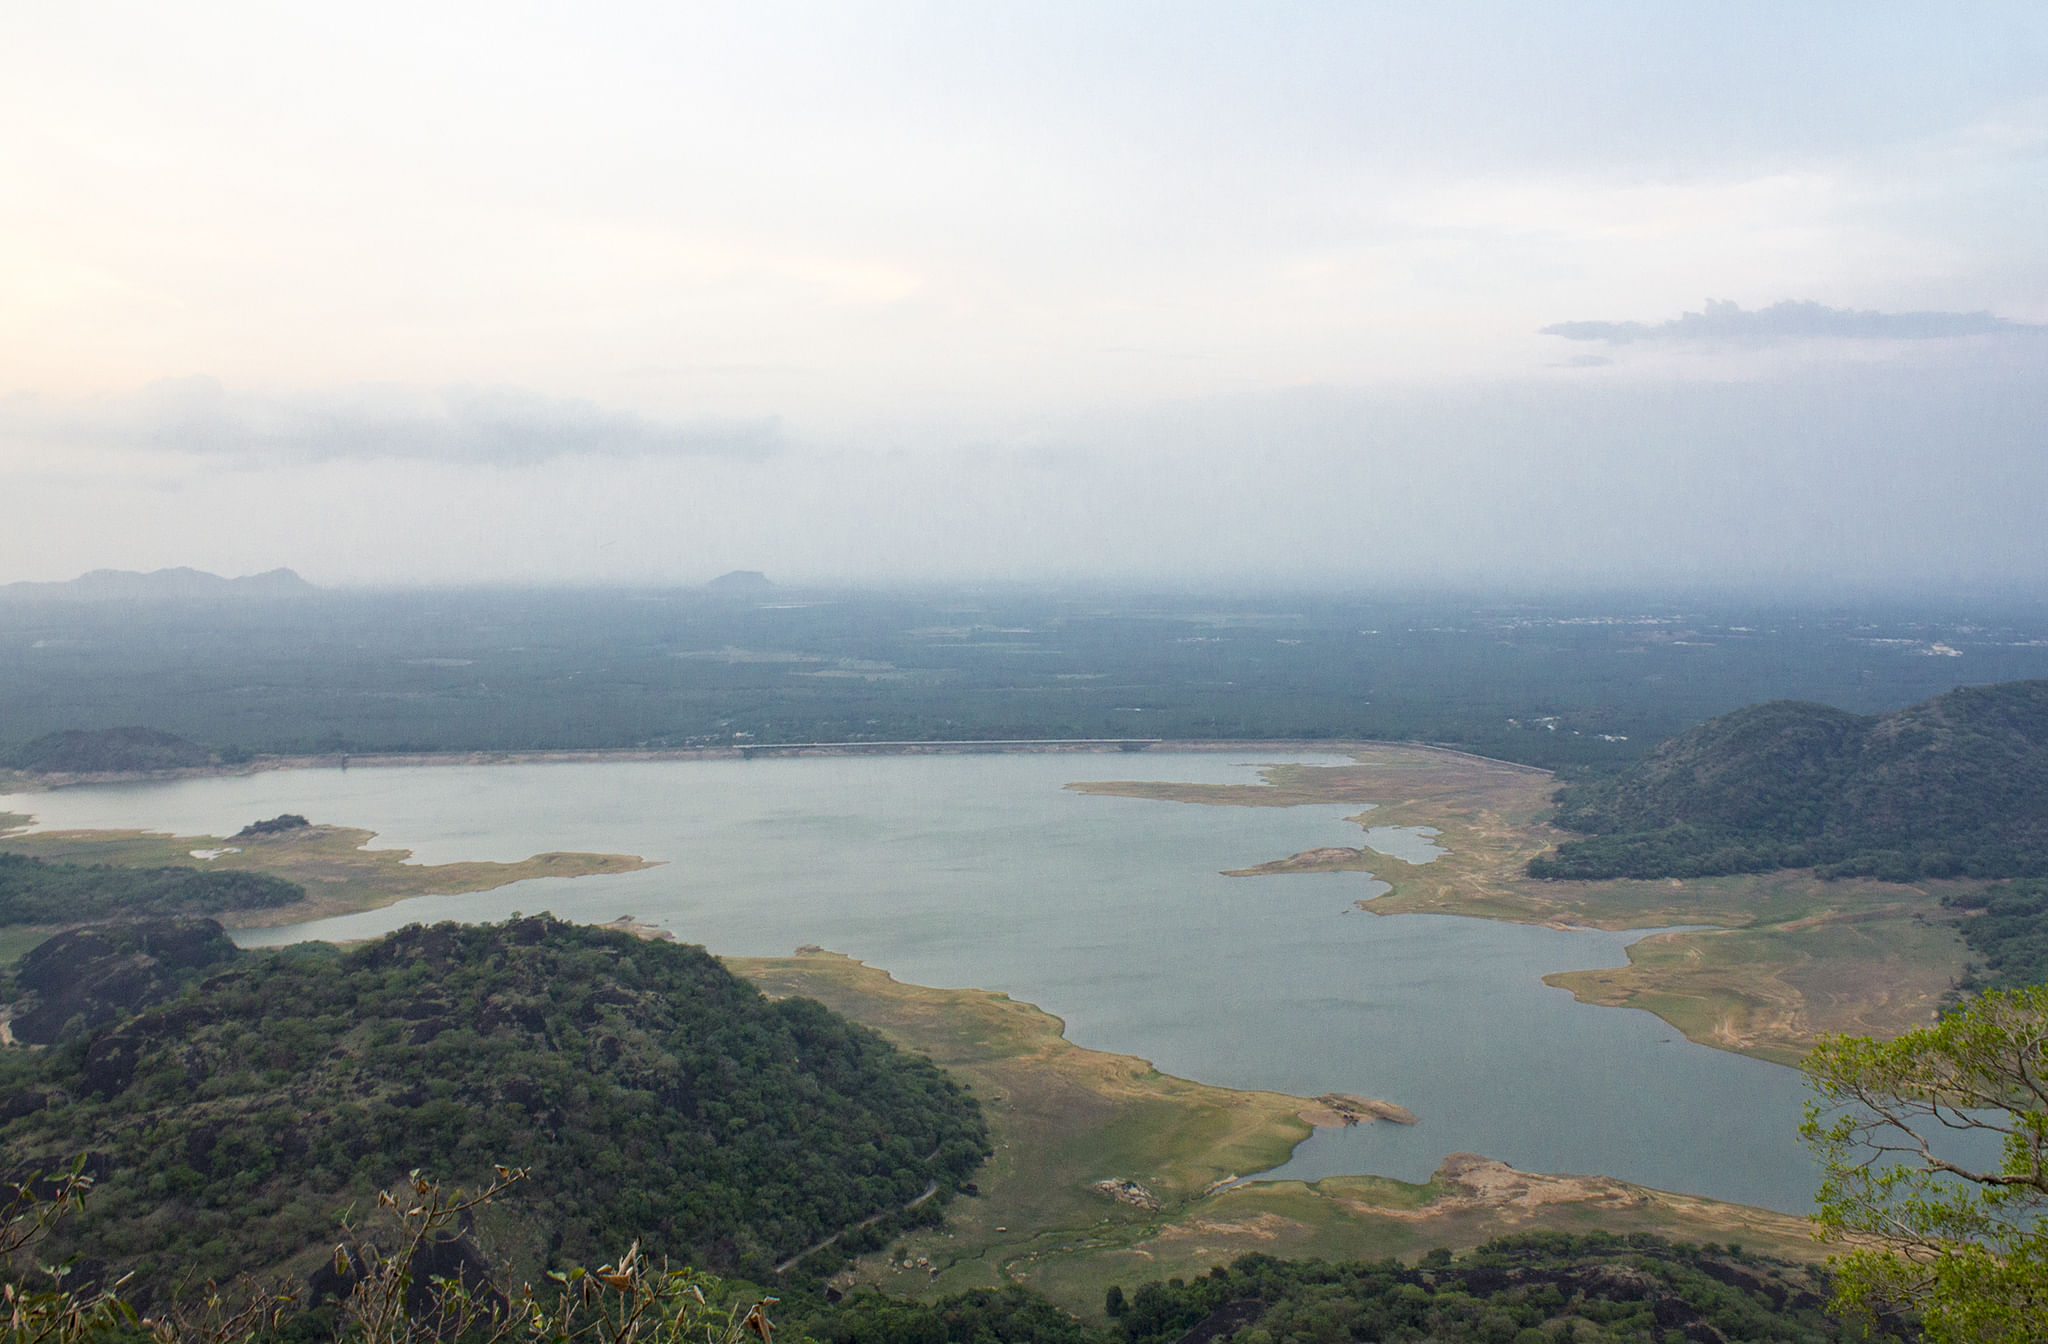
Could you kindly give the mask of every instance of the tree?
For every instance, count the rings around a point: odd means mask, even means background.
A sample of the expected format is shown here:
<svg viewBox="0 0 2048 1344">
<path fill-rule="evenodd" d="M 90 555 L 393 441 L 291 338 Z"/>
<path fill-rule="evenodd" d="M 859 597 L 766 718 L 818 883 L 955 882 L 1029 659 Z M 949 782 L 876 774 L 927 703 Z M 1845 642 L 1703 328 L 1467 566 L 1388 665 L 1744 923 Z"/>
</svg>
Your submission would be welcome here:
<svg viewBox="0 0 2048 1344">
<path fill-rule="evenodd" d="M 452 1277 L 431 1273 L 450 1256 L 432 1254 L 467 1242 L 469 1216 L 529 1174 L 498 1165 L 494 1182 L 475 1192 L 448 1190 L 415 1171 L 393 1192 L 380 1192 L 376 1208 L 396 1221 L 395 1250 L 353 1236 L 336 1250 L 335 1279 L 344 1289 L 334 1338 L 357 1344 L 443 1344 L 452 1338 L 480 1344 L 773 1344 L 775 1327 L 767 1315 L 777 1298 L 727 1301 L 717 1278 L 645 1259 L 635 1242 L 615 1264 L 550 1273 L 546 1287 L 504 1290 L 480 1272 L 484 1257 L 455 1256 Z M 0 1184 L 0 1338 L 11 1344 L 269 1344 L 289 1336 L 295 1297 L 266 1289 L 248 1277 L 226 1286 L 212 1284 L 152 1316 L 141 1316 L 111 1288 L 70 1286 L 63 1270 L 29 1268 L 26 1280 L 9 1263 L 36 1249 L 57 1222 L 82 1205 L 92 1184 L 79 1160 L 67 1174 L 31 1177 L 24 1185 Z M 28 1280 L 51 1277 L 47 1289 Z"/>
<path fill-rule="evenodd" d="M 1886 1042 L 1854 1037 L 1824 1037 L 1806 1063 L 1806 1074 L 1819 1099 L 1809 1103 L 1802 1134 L 1827 1166 L 1816 1219 L 1824 1235 L 1844 1239 L 1851 1248 L 1837 1259 L 1837 1307 L 1864 1315 L 1899 1306 L 1919 1307 L 1928 1339 L 1938 1344 L 2033 1344 L 2048 1317 L 2048 985 L 1987 993 L 1937 1023 Z"/>
</svg>

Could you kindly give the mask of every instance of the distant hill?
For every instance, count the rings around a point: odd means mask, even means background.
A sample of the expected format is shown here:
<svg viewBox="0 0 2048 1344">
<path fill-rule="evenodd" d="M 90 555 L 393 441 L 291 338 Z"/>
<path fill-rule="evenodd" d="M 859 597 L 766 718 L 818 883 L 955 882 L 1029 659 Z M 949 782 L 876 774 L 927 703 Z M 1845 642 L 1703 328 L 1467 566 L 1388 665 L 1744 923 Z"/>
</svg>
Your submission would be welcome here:
<svg viewBox="0 0 2048 1344">
<path fill-rule="evenodd" d="M 144 572 L 105 569 L 91 571 L 74 580 L 58 582 L 19 582 L 0 585 L 0 600 L 63 600 L 86 601 L 129 600 L 177 600 L 201 598 L 269 598 L 303 596 L 321 591 L 288 568 L 277 568 L 260 574 L 229 579 L 203 571 L 183 567 Z"/>
<path fill-rule="evenodd" d="M 772 590 L 777 586 L 760 571 L 736 570 L 722 575 L 704 585 L 707 591 L 727 595 L 744 595 Z"/>
<path fill-rule="evenodd" d="M 1664 744 L 1645 760 L 1611 777 L 1573 786 L 1560 792 L 1557 825 L 1589 834 L 1531 862 L 1531 874 L 1551 878 L 1682 877 L 1812 866 L 1831 876 L 1868 875 L 1900 881 L 1926 877 L 2016 877 L 2048 874 L 2048 680 L 1963 688 L 1883 716 L 1859 716 L 1813 703 L 1780 701 L 1748 707 L 1705 722 Z"/>
<path fill-rule="evenodd" d="M 214 755 L 208 748 L 176 735 L 140 725 L 102 730 L 69 729 L 47 734 L 16 750 L 7 760 L 14 768 L 39 773 L 56 774 L 130 773 L 205 767 L 214 763 Z"/>
<path fill-rule="evenodd" d="M 806 999 L 769 1000 L 699 948 L 560 923 L 543 916 L 493 926 L 415 925 L 345 953 L 323 946 L 239 954 L 176 998 L 88 1037 L 40 1052 L 0 1050 L 0 1170 L 17 1181 L 87 1147 L 93 1199 L 38 1255 L 53 1264 L 74 1253 L 108 1275 L 135 1272 L 129 1291 L 146 1302 L 178 1281 L 309 1272 L 332 1263 L 337 1210 L 374 1208 L 374 1195 L 418 1167 L 455 1186 L 489 1181 L 494 1162 L 532 1169 L 515 1194 L 492 1209 L 491 1245 L 524 1276 L 546 1267 L 607 1262 L 637 1238 L 649 1255 L 765 1279 L 777 1264 L 844 1230 L 833 1256 L 870 1248 L 908 1222 L 931 1221 L 987 1153 L 980 1108 L 936 1067 Z"/>
</svg>

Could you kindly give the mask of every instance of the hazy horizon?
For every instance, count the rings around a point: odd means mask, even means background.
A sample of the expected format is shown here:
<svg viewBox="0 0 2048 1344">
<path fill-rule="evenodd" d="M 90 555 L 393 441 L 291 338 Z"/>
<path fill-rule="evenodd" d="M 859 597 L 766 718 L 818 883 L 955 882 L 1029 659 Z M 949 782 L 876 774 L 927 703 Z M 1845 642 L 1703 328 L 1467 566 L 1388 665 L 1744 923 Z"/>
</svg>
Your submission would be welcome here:
<svg viewBox="0 0 2048 1344">
<path fill-rule="evenodd" d="M 1392 607 L 1463 608 L 1473 612 L 1524 607 L 1553 613 L 1572 608 L 1615 619 L 1660 617 L 1680 608 L 1723 614 L 1746 611 L 1807 615 L 1867 611 L 1891 618 L 1954 621 L 1974 617 L 2032 619 L 2048 614 L 2048 595 L 2030 586 L 1859 586 L 1812 577 L 1777 585 L 1578 583 L 1496 577 L 1466 583 L 1424 580 L 1378 583 L 1164 578 L 1142 581 L 1111 575 L 1063 577 L 876 579 L 818 578 L 750 569 L 672 579 L 636 580 L 548 578 L 447 581 L 369 581 L 316 583 L 289 564 L 255 574 L 222 574 L 176 564 L 152 571 L 101 567 L 61 580 L 11 580 L 0 576 L 0 602 L 20 595 L 9 590 L 36 589 L 35 601 L 56 597 L 78 580 L 107 575 L 148 577 L 172 572 L 228 581 L 256 579 L 282 569 L 306 582 L 313 596 L 376 598 L 416 596 L 625 595 L 721 597 L 716 581 L 734 573 L 762 575 L 769 587 L 727 592 L 721 600 L 772 606 L 780 597 L 816 601 L 976 601 L 1036 600 L 1141 604 L 1149 600 L 1272 603 L 1380 602 Z M 168 594 L 161 601 L 212 600 L 209 596 Z M 259 592 L 247 600 L 272 600 Z"/>
<path fill-rule="evenodd" d="M 324 585 L 691 585 L 736 568 L 803 585 L 1047 584 L 1505 593 L 1613 589 L 2032 601 L 2048 590 L 2048 242 L 2048 10 L 2019 2 L 1945 11 L 1738 4 L 1684 12 L 1585 2 L 1522 13 L 1493 6 L 764 4 L 686 10 L 624 2 L 577 14 L 465 4 L 297 12 L 225 1 L 91 10 L 31 0 L 0 21 L 0 107 L 19 130 L 0 151 L 0 462 L 9 488 L 0 582 L 181 566 L 234 575 L 287 566 Z"/>
</svg>

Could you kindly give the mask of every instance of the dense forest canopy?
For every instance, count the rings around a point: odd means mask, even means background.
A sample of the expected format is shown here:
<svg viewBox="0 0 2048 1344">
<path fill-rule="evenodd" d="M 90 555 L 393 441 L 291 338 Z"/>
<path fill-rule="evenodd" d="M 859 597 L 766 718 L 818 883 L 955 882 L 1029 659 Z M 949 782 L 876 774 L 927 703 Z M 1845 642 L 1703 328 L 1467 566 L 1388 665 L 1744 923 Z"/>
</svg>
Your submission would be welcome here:
<svg viewBox="0 0 2048 1344">
<path fill-rule="evenodd" d="M 666 590 L 323 592 L 290 602 L 0 602 L 0 751 L 58 730 L 149 724 L 238 759 L 242 754 L 729 746 L 733 743 L 1073 737 L 1413 740 L 1453 744 L 1490 756 L 1570 771 L 1610 769 L 1709 716 L 1779 697 L 1821 701 L 1864 714 L 1891 710 L 1963 684 L 2048 676 L 2048 614 L 1615 597 L 1508 600 L 1391 594 L 1039 592 L 1020 589 L 853 592 L 778 588 L 759 596 Z"/>
<path fill-rule="evenodd" d="M 267 874 L 233 870 L 207 870 L 178 867 L 137 868 L 56 862 L 0 851 L 0 925 L 55 925 L 103 920 L 215 914 L 227 911 L 276 908 L 304 900 L 303 887 Z"/>
<path fill-rule="evenodd" d="M 1559 878 L 1686 877 L 1815 865 L 1828 875 L 1865 875 L 1903 881 L 1924 877 L 2016 877 L 2048 874 L 2048 680 L 1960 688 L 1893 713 L 1861 717 L 1822 705 L 1783 701 L 1752 706 L 1707 721 L 1664 744 L 1645 760 L 1612 776 L 1575 784 L 1560 793 L 1556 822 L 1591 838 L 1568 842 L 1529 865 L 1533 875 Z"/>
<path fill-rule="evenodd" d="M 1966 914 L 1957 925 L 1978 966 L 1960 988 L 1966 991 L 2013 988 L 2048 983 L 2048 879 L 2038 878 L 1991 884 L 1980 889 L 1960 891 L 1946 897 L 1943 903 Z"/>
<path fill-rule="evenodd" d="M 141 726 L 125 726 L 98 730 L 66 729 L 45 734 L 15 750 L 6 762 L 17 768 L 39 773 L 70 774 L 160 771 L 204 767 L 213 763 L 216 756 L 204 746 L 168 732 Z"/>
<path fill-rule="evenodd" d="M 872 1294 L 857 1295 L 835 1308 L 793 1312 L 790 1319 L 823 1344 L 979 1344 L 991 1340 L 1052 1344 L 1145 1344 L 1357 1340 L 1402 1344 L 1539 1344 L 1576 1340 L 1626 1344 L 1739 1340 L 1749 1344 L 1821 1344 L 1825 1341 L 1911 1339 L 1916 1334 L 1899 1322 L 1881 1322 L 1874 1337 L 1827 1315 L 1825 1276 L 1727 1247 L 1675 1244 L 1653 1237 L 1546 1233 L 1499 1239 L 1460 1258 L 1434 1251 L 1417 1263 L 1292 1261 L 1251 1254 L 1199 1277 L 1110 1289 L 1107 1327 L 1085 1326 L 1021 1289 L 964 1294 L 930 1303 L 903 1302 Z"/>
<path fill-rule="evenodd" d="M 499 1163 L 532 1168 L 517 1204 L 532 1208 L 526 1267 L 600 1261 L 636 1239 L 652 1254 L 755 1275 L 879 1214 L 863 1236 L 881 1237 L 905 1219 L 931 1218 L 985 1156 L 985 1129 L 977 1104 L 935 1067 L 806 999 L 768 1000 L 700 949 L 533 917 L 495 926 L 413 926 L 348 952 L 246 953 L 170 1002 L 46 1052 L 0 1055 L 0 1156 L 14 1175 L 60 1166 L 83 1144 L 97 1184 L 86 1214 L 66 1224 L 56 1248 L 135 1275 L 138 1293 L 164 1292 L 176 1278 L 308 1265 L 332 1251 L 336 1213 L 418 1168 L 474 1184 Z"/>
</svg>

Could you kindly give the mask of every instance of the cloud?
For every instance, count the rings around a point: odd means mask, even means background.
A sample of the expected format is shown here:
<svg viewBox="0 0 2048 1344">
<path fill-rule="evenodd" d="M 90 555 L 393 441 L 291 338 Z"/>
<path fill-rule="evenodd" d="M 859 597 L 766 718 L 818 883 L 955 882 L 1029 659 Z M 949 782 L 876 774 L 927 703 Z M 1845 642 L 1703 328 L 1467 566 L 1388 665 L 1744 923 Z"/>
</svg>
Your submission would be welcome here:
<svg viewBox="0 0 2048 1344">
<path fill-rule="evenodd" d="M 577 398 L 555 397 L 519 387 L 459 385 L 430 389 L 378 384 L 282 395 L 233 393 L 211 377 L 159 380 L 132 396 L 56 406 L 25 395 L 0 401 L 0 443 L 162 452 L 261 461 L 407 459 L 513 466 L 571 457 L 721 457 L 760 459 L 781 449 L 781 434 L 776 420 L 658 420 Z"/>
<path fill-rule="evenodd" d="M 1684 342 L 1761 345 L 1796 339 L 1917 340 L 2041 331 L 2041 325 L 2015 322 L 1982 311 L 1967 313 L 1930 311 L 1887 313 L 1836 308 L 1809 301 L 1785 300 L 1760 309 L 1746 310 L 1732 301 L 1707 300 L 1704 310 L 1654 324 L 1637 321 L 1567 321 L 1540 328 L 1540 333 L 1575 341 L 1601 341 L 1613 344 Z"/>
</svg>

